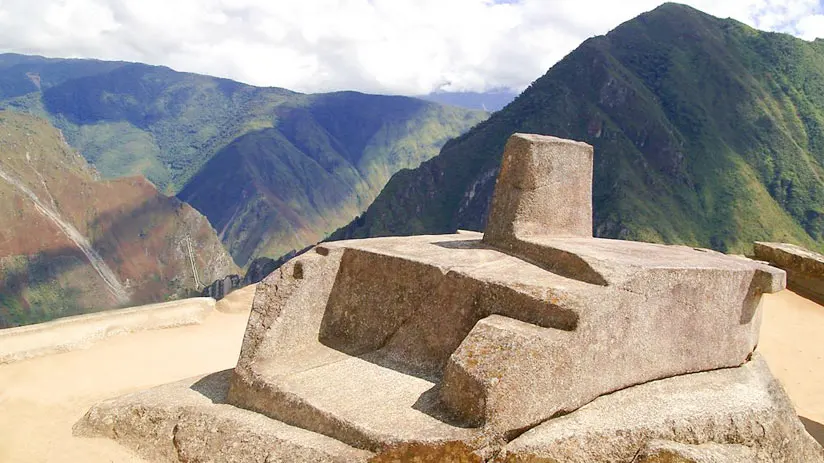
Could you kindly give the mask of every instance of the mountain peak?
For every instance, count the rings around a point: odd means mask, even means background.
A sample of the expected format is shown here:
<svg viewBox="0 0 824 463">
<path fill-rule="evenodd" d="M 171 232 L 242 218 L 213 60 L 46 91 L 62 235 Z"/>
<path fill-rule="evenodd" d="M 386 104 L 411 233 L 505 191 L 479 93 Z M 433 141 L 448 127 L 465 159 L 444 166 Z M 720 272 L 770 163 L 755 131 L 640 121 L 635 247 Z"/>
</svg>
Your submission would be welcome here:
<svg viewBox="0 0 824 463">
<path fill-rule="evenodd" d="M 817 108 L 824 107 L 824 50 L 818 45 L 783 34 L 760 33 L 731 20 L 721 20 L 682 4 L 668 3 L 625 23 L 604 36 L 588 40 L 533 83 L 514 102 L 460 138 L 447 143 L 440 155 L 417 169 L 392 179 L 372 206 L 358 220 L 335 234 L 334 238 L 447 232 L 457 229 L 481 230 L 485 224 L 495 177 L 506 137 L 518 131 L 585 141 L 595 146 L 594 229 L 596 236 L 686 244 L 737 252 L 750 252 L 754 240 L 791 241 L 809 248 L 824 249 L 824 115 Z"/>
</svg>

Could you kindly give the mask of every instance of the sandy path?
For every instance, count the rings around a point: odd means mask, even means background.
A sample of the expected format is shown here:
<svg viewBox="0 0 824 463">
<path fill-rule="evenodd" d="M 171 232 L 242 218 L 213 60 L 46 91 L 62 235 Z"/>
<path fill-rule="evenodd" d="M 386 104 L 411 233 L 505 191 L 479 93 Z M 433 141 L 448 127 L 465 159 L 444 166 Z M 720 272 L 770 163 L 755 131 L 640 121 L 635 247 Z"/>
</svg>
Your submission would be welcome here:
<svg viewBox="0 0 824 463">
<path fill-rule="evenodd" d="M 251 302 L 249 298 L 235 297 L 233 302 L 247 305 L 243 307 L 232 307 L 234 313 L 212 312 L 203 324 L 162 330 L 141 332 L 109 338 L 88 349 L 53 355 L 0 366 L 0 462 L 88 462 L 142 462 L 133 453 L 106 439 L 73 438 L 71 434 L 71 427 L 96 401 L 206 373 L 233 367 L 237 360 Z"/>
<path fill-rule="evenodd" d="M 134 454 L 106 439 L 75 438 L 71 436 L 71 427 L 93 403 L 106 398 L 234 366 L 238 355 L 254 290 L 248 289 L 228 296 L 202 325 L 136 333 L 107 339 L 86 350 L 54 355 L 0 366 L 0 462 L 141 462 Z M 779 294 L 766 296 L 760 350 L 767 359 L 774 374 L 783 382 L 811 433 L 824 443 L 824 393 L 824 308 L 785 290 Z"/>
<path fill-rule="evenodd" d="M 807 429 L 824 446 L 824 307 L 787 290 L 776 294 L 766 295 L 759 349 L 767 360 L 773 374 L 781 381 L 792 400 Z"/>
</svg>

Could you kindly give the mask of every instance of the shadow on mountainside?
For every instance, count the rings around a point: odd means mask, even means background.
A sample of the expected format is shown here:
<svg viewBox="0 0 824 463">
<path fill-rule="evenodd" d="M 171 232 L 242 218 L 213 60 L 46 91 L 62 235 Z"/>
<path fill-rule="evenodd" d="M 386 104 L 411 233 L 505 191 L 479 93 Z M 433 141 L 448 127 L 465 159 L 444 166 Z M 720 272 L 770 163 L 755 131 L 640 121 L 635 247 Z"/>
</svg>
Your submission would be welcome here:
<svg viewBox="0 0 824 463">
<path fill-rule="evenodd" d="M 214 268 L 211 255 L 205 255 L 201 245 L 222 246 L 215 236 L 213 244 L 200 234 L 207 222 L 192 224 L 193 219 L 183 214 L 192 214 L 183 203 L 174 198 L 156 196 L 143 201 L 136 207 L 119 209 L 100 213 L 85 227 L 88 241 L 131 292 L 128 306 L 166 301 L 168 297 L 185 297 L 195 295 L 200 288 L 196 288 L 185 241 L 186 235 L 192 239 L 195 263 L 202 286 L 210 283 L 220 269 Z M 0 271 L 0 329 L 42 322 L 57 318 L 121 307 L 91 267 L 86 257 L 76 246 L 65 246 L 24 256 L 16 255 L 0 256 L 4 266 Z"/>
<path fill-rule="evenodd" d="M 0 270 L 0 329 L 37 323 L 57 318 L 88 313 L 117 306 L 115 299 L 103 289 L 104 284 L 92 269 L 85 255 L 77 247 L 67 247 L 47 250 L 28 256 L 3 256 L 5 270 Z M 61 277 L 73 272 L 101 281 L 77 281 L 73 285 L 61 280 Z M 103 303 L 102 305 L 84 307 L 84 299 L 93 299 Z M 87 266 L 87 271 L 76 272 L 76 269 Z"/>
</svg>

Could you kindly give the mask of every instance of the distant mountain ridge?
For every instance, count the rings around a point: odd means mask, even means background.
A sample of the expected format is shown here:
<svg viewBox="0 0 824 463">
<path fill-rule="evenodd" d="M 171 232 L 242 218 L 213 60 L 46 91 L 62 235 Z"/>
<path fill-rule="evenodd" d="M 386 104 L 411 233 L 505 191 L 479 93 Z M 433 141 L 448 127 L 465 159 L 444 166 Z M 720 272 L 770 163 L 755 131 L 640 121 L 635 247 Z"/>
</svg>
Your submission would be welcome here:
<svg viewBox="0 0 824 463">
<path fill-rule="evenodd" d="M 238 263 L 245 263 L 260 255 L 278 256 L 317 242 L 367 208 L 395 171 L 416 166 L 435 155 L 448 138 L 459 133 L 479 120 L 474 113 L 409 98 L 368 95 L 351 92 L 342 92 L 307 97 L 305 105 L 280 109 L 278 126 L 249 132 L 235 139 L 212 157 L 179 193 L 179 197 L 207 215 Z"/>
<path fill-rule="evenodd" d="M 277 256 L 313 243 L 350 220 L 368 206 L 392 174 L 435 156 L 444 142 L 488 117 L 486 113 L 432 103 L 413 98 L 367 95 L 353 92 L 307 95 L 283 89 L 254 87 L 225 79 L 173 71 L 168 68 L 131 63 L 84 60 L 62 60 L 0 54 L 0 107 L 34 114 L 49 119 L 106 179 L 143 174 L 166 194 L 177 194 L 207 216 L 238 264 L 244 265 L 259 255 Z"/>
<path fill-rule="evenodd" d="M 607 35 L 589 39 L 552 68 L 506 107 L 467 133 L 448 142 L 439 155 L 413 170 L 396 173 L 365 214 L 332 235 L 332 239 L 384 235 L 451 232 L 458 228 L 483 230 L 505 140 L 514 132 L 531 132 L 584 141 L 595 146 L 594 202 L 596 236 L 697 245 L 732 252 L 750 252 L 754 240 L 786 241 L 821 250 L 824 246 L 824 41 L 807 42 L 784 34 L 761 32 L 735 21 L 715 18 L 688 7 L 669 3 L 621 25 Z"/>
<path fill-rule="evenodd" d="M 430 101 L 471 109 L 478 109 L 493 112 L 501 109 L 514 100 L 518 93 L 512 91 L 507 89 L 501 89 L 484 92 L 433 92 L 419 97 L 421 98 Z"/>
<path fill-rule="evenodd" d="M 81 156 L 65 144 L 61 134 L 44 120 L 8 111 L 0 111 L 0 263 L 0 328 L 39 322 L 59 317 L 115 307 L 144 304 L 197 294 L 203 285 L 237 269 L 206 219 L 195 210 L 175 198 L 161 195 L 144 177 L 131 177 L 102 182 Z"/>
</svg>

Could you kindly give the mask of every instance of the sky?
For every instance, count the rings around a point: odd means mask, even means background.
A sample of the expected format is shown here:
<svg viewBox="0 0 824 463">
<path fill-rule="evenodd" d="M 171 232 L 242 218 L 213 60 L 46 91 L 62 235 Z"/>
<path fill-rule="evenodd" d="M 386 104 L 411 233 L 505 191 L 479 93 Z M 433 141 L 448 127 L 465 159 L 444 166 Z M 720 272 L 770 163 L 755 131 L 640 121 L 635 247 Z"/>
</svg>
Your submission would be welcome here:
<svg viewBox="0 0 824 463">
<path fill-rule="evenodd" d="M 168 66 L 174 69 L 229 78 L 254 85 L 283 87 L 302 92 L 349 90 L 377 93 L 416 95 L 437 91 L 486 91 L 503 88 L 520 91 L 590 36 L 605 34 L 615 26 L 663 3 L 648 0 L 183 0 L 0 0 L 0 51 L 42 55 L 52 57 L 76 57 L 132 61 Z M 694 0 L 684 2 L 714 16 L 734 18 L 759 29 L 789 33 L 808 40 L 824 36 L 824 6 L 817 0 Z"/>
</svg>

